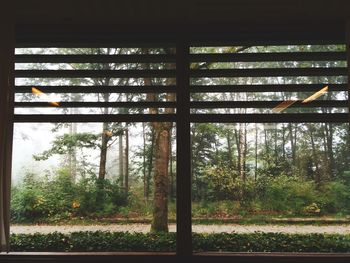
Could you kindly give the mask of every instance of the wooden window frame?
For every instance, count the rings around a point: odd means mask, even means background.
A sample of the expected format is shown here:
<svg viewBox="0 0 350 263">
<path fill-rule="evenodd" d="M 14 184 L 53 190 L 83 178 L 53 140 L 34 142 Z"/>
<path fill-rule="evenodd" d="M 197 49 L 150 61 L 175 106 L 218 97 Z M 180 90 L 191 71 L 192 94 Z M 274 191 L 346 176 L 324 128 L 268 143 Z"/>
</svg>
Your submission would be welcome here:
<svg viewBox="0 0 350 263">
<path fill-rule="evenodd" d="M 190 91 L 189 87 L 190 79 L 189 59 L 190 55 L 190 42 L 198 40 L 187 34 L 177 34 L 174 40 L 176 44 L 177 86 L 177 101 L 178 105 L 175 119 L 177 130 L 177 151 L 182 154 L 177 154 L 177 171 L 183 171 L 177 174 L 177 248 L 176 253 L 131 252 L 105 253 L 22 253 L 16 252 L 0 253 L 0 262 L 27 262 L 41 260 L 49 262 L 68 262 L 82 261 L 93 262 L 97 260 L 104 262 L 113 262 L 119 260 L 126 262 L 131 262 L 150 259 L 154 262 L 164 262 L 164 260 L 178 260 L 189 257 L 194 261 L 207 262 L 259 262 L 263 260 L 275 262 L 350 262 L 350 253 L 218 253 L 197 253 L 192 250 L 191 188 L 190 167 L 190 122 L 209 122 L 214 120 L 210 117 L 190 115 Z M 0 90 L 0 95 L 9 98 L 12 102 L 7 105 L 7 110 L 2 112 L 1 120 L 5 120 L 1 125 L 1 129 L 9 131 L 6 150 L 7 164 L 11 163 L 11 150 L 12 140 L 12 127 L 15 122 L 31 122 L 36 121 L 38 117 L 28 116 L 13 116 L 14 105 L 13 100 L 13 83 L 14 77 L 13 73 L 0 72 L 10 75 L 11 80 L 7 85 L 2 83 L 6 88 Z M 101 116 L 93 120 L 95 121 L 170 121 L 167 117 L 158 116 L 154 117 L 130 116 Z M 63 117 L 46 115 L 42 117 L 40 121 L 45 122 L 59 122 L 63 121 L 72 122 L 90 121 L 92 117 L 61 116 Z M 348 88 L 350 92 L 350 23 L 348 21 L 346 31 Z M 9 45 L 14 47 L 15 40 L 11 32 L 7 31 L 7 36 L 4 31 L 0 34 L 7 39 Z M 266 116 L 264 120 L 271 122 L 281 122 L 287 120 L 282 116 L 277 115 L 276 117 Z M 14 57 L 9 56 L 5 63 L 8 63 L 8 67 L 13 70 Z M 218 36 L 201 34 L 198 41 L 213 38 Z M 221 122 L 232 122 L 229 116 L 222 116 Z M 297 115 L 286 121 L 299 122 Z M 240 122 L 248 120 L 242 115 L 240 119 L 233 120 Z M 254 118 L 248 121 L 254 122 L 259 120 Z M 350 110 L 347 119 L 350 123 Z M 42 46 L 47 45 L 42 41 Z M 250 39 L 246 41 L 255 42 Z M 261 115 L 259 121 L 261 122 Z"/>
</svg>

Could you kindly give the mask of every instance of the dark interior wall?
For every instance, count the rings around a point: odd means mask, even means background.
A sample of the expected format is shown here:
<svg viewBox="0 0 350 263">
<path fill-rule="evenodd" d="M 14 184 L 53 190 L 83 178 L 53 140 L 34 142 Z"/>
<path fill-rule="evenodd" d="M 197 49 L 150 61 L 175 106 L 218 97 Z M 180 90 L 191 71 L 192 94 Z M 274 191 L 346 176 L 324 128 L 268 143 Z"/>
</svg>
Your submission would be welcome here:
<svg viewBox="0 0 350 263">
<path fill-rule="evenodd" d="M 298 21 L 302 20 L 315 21 L 340 21 L 346 19 L 349 15 L 350 5 L 350 1 L 346 0 L 253 0 L 142 0 L 61 0 L 57 1 L 51 0 L 16 0 L 16 20 L 18 24 L 26 24 L 30 23 L 37 24 L 80 24 L 91 23 L 104 24 L 104 23 L 141 25 L 150 24 L 171 24 L 184 22 L 193 24 L 224 23 L 240 23 L 254 23 L 257 21 L 270 21 L 274 20 L 283 21 Z"/>
<path fill-rule="evenodd" d="M 350 1 L 346 0 L 221 0 L 61 0 L 57 1 L 51 0 L 16 0 L 15 17 L 17 25 L 41 24 L 60 25 L 68 24 L 73 25 L 115 25 L 114 29 L 122 31 L 126 28 L 154 30 L 154 27 L 161 27 L 173 32 L 177 26 L 186 25 L 182 29 L 187 29 L 195 28 L 201 30 L 205 30 L 212 25 L 221 25 L 222 27 L 239 28 L 264 24 L 284 24 L 288 23 L 299 24 L 312 23 L 316 24 L 337 23 L 343 22 L 350 17 Z"/>
</svg>

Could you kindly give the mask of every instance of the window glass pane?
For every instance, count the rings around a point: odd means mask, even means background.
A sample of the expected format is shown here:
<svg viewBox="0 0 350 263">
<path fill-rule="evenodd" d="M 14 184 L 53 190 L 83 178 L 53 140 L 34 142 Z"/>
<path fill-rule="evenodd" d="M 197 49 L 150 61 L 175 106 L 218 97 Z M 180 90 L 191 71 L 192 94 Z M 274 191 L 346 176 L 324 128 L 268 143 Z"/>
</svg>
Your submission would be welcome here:
<svg viewBox="0 0 350 263">
<path fill-rule="evenodd" d="M 175 237 L 176 227 L 176 153 L 175 124 L 170 122 L 155 123 L 16 123 L 14 132 L 11 213 L 11 251 L 174 251 L 176 247 Z"/>
<path fill-rule="evenodd" d="M 350 143 L 349 124 L 321 123 L 241 123 L 234 124 L 205 123 L 192 123 L 191 128 L 192 152 L 192 200 L 193 239 L 195 251 L 262 252 L 350 252 L 349 244 L 350 166 Z"/>
</svg>

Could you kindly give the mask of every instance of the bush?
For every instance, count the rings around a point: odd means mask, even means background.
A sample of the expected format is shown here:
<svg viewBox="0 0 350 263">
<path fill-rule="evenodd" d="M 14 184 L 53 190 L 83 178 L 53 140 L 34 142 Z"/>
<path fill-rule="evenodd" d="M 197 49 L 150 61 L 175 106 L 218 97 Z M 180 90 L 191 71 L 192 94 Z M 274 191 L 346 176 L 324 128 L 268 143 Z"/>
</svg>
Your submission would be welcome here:
<svg viewBox="0 0 350 263">
<path fill-rule="evenodd" d="M 193 203 L 192 206 L 192 214 L 194 218 L 211 218 L 215 217 L 215 218 L 219 219 L 227 217 L 237 216 L 241 209 L 240 204 L 238 201 L 228 201 L 208 202 L 204 202 L 204 201 L 200 203 Z"/>
<path fill-rule="evenodd" d="M 31 235 L 23 234 L 11 234 L 11 251 L 32 251 L 41 252 L 48 251 L 52 252 L 65 251 L 158 251 L 175 251 L 176 245 L 176 233 L 164 233 L 160 234 L 148 233 L 106 232 L 96 231 L 98 232 L 77 232 L 69 234 L 54 233 L 50 234 L 35 234 Z M 318 252 L 341 253 L 350 252 L 350 235 L 328 234 L 294 234 L 272 233 L 263 233 L 258 232 L 254 233 L 243 234 L 231 233 L 207 234 L 193 234 L 193 246 L 195 251 L 248 252 Z"/>
<path fill-rule="evenodd" d="M 339 213 L 340 210 L 344 213 L 345 213 L 349 212 L 350 198 L 350 193 L 349 186 L 339 181 L 335 181 L 333 182 L 329 182 L 324 185 L 321 190 L 322 194 L 320 197 L 320 201 L 323 208 L 325 212 L 330 213 Z"/>
<path fill-rule="evenodd" d="M 118 182 L 112 182 L 108 179 L 101 181 L 97 177 L 93 176 L 91 177 L 82 179 L 77 185 L 77 199 L 79 202 L 79 207 L 75 211 L 77 215 L 83 216 L 87 216 L 91 215 L 98 216 L 104 216 L 112 214 L 118 211 L 121 206 L 127 205 L 127 196 L 124 191 L 120 189 Z"/>
<path fill-rule="evenodd" d="M 11 219 L 13 223 L 26 222 L 39 222 L 37 221 L 54 222 L 71 218 L 75 216 L 101 216 L 113 214 L 122 206 L 127 204 L 127 195 L 120 188 L 117 182 L 112 182 L 108 180 L 99 181 L 94 175 L 82 179 L 77 182 L 73 182 L 68 169 L 62 168 L 56 172 L 54 176 L 37 178 L 31 173 L 26 174 L 22 183 L 12 188 L 11 213 Z"/>
<path fill-rule="evenodd" d="M 305 208 L 313 204 L 317 205 L 320 201 L 316 190 L 316 186 L 313 181 L 309 181 L 296 177 L 291 177 L 283 175 L 277 177 L 269 179 L 265 186 L 265 190 L 260 197 L 262 204 L 263 209 L 281 212 L 286 212 L 292 214 L 301 214 L 305 213 Z"/>
<path fill-rule="evenodd" d="M 32 219 L 43 217 L 47 214 L 47 210 L 45 207 L 46 198 L 44 197 L 44 193 L 42 185 L 42 181 L 37 180 L 33 174 L 28 173 L 24 178 L 22 184 L 18 186 L 14 186 L 11 192 L 12 196 L 11 209 L 11 219 L 15 222 L 24 222 L 29 221 Z"/>
<path fill-rule="evenodd" d="M 256 233 L 242 234 L 231 233 L 209 234 L 194 234 L 193 238 L 194 248 L 195 251 L 212 251 L 235 252 L 350 252 L 350 235 L 340 235 L 334 234 L 330 235 L 326 234 L 295 234 L 273 233 L 266 233 L 254 232 Z"/>
<path fill-rule="evenodd" d="M 206 189 L 206 199 L 212 201 L 221 201 L 226 200 L 239 201 L 241 206 L 249 209 L 251 203 L 255 197 L 255 183 L 252 177 L 247 176 L 244 182 L 238 172 L 225 164 L 221 164 L 216 166 L 208 167 L 204 170 L 204 177 L 206 182 L 208 182 Z"/>
</svg>

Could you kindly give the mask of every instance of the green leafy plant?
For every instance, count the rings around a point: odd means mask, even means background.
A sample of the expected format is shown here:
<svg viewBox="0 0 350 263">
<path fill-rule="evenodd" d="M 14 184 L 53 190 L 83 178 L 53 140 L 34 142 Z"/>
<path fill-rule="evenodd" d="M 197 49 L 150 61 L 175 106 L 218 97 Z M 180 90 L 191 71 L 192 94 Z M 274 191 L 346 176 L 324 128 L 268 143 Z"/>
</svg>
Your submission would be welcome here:
<svg viewBox="0 0 350 263">
<path fill-rule="evenodd" d="M 35 234 L 31 235 L 23 234 L 11 234 L 11 251 L 47 251 L 51 252 L 66 251 L 175 251 L 176 245 L 176 233 L 161 233 L 157 234 L 151 233 L 108 232 L 97 231 L 95 232 L 76 232 L 69 234 L 56 233 L 46 234 Z M 203 234 L 193 233 L 193 246 L 195 251 L 248 252 L 313 252 L 336 253 L 346 253 L 350 252 L 350 235 L 328 234 L 300 234 L 266 233 L 256 232 L 243 234 L 233 233 Z"/>
</svg>

